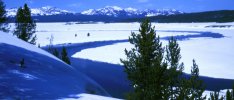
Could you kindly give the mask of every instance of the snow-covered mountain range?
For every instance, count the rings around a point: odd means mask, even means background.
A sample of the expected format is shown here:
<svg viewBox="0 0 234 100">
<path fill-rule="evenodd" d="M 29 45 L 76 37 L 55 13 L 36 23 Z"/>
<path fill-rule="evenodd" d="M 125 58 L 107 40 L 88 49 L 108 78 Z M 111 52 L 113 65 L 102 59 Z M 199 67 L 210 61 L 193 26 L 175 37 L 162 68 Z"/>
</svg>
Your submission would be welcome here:
<svg viewBox="0 0 234 100">
<path fill-rule="evenodd" d="M 75 13 L 70 11 L 60 9 L 55 7 L 47 6 L 44 7 L 38 8 L 31 8 L 31 12 L 32 16 L 46 16 L 51 15 L 66 14 L 70 14 Z M 17 11 L 18 8 L 12 8 L 10 9 L 6 9 L 7 13 L 7 17 L 8 16 L 12 17 L 16 15 Z"/>
<path fill-rule="evenodd" d="M 160 9 L 155 10 L 147 9 L 143 10 L 139 10 L 134 8 L 128 7 L 130 8 L 123 8 L 116 6 L 106 6 L 106 7 L 98 9 L 91 9 L 81 12 L 81 14 L 86 15 L 102 15 L 113 16 L 117 17 L 122 15 L 129 16 L 153 16 L 164 15 L 168 15 L 181 14 L 184 12 L 180 11 L 173 9 L 164 9 L 158 10 Z"/>
<path fill-rule="evenodd" d="M 87 10 L 77 13 L 70 11 L 60 9 L 55 7 L 47 6 L 46 7 L 36 8 L 31 8 L 32 17 L 33 16 L 44 16 L 53 15 L 66 14 L 70 14 L 87 15 L 100 15 L 116 17 L 123 16 L 133 17 L 136 16 L 152 16 L 165 15 L 169 15 L 180 14 L 184 12 L 173 9 L 164 9 L 158 10 L 160 9 L 155 10 L 147 9 L 143 10 L 139 10 L 134 8 L 128 7 L 130 8 L 123 8 L 116 6 L 107 6 L 103 8 L 95 9 L 91 9 Z M 17 9 L 18 8 L 10 8 L 12 9 L 7 9 L 7 16 L 8 16 L 12 17 L 16 15 Z"/>
</svg>

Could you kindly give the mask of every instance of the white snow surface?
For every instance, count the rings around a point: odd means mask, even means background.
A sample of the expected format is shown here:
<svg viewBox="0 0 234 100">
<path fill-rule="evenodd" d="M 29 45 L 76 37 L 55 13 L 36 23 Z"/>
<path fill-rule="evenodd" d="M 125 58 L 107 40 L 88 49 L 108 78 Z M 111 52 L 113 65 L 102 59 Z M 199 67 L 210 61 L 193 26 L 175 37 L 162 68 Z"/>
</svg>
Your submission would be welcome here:
<svg viewBox="0 0 234 100">
<path fill-rule="evenodd" d="M 21 72 L 18 70 L 10 70 L 9 72 L 17 75 L 18 76 L 22 77 L 28 80 L 34 80 L 39 78 L 30 74 Z"/>
<path fill-rule="evenodd" d="M 218 78 L 224 78 L 233 79 L 234 75 L 233 71 L 234 69 L 233 65 L 234 65 L 233 58 L 234 60 L 234 44 L 233 46 L 234 40 L 234 27 L 228 28 L 205 28 L 205 26 L 212 25 L 219 25 L 220 23 L 175 23 L 173 24 L 152 24 L 156 26 L 156 29 L 165 30 L 191 31 L 206 31 L 218 33 L 222 34 L 226 37 L 222 38 L 193 38 L 189 40 L 179 41 L 181 49 L 181 53 L 182 57 L 181 61 L 185 63 L 185 68 L 184 72 L 189 73 L 192 65 L 192 61 L 194 58 L 199 66 L 200 71 L 200 75 Z M 86 49 L 76 53 L 71 57 L 88 59 L 98 61 L 116 64 L 120 64 L 120 58 L 126 59 L 126 56 L 124 52 L 125 47 L 128 50 L 134 46 L 129 43 L 125 42 L 126 43 L 120 43 L 94 48 Z M 136 30 L 137 24 L 133 25 L 125 28 L 129 28 L 129 31 L 125 31 L 125 36 L 119 36 L 118 31 L 114 32 L 118 34 L 116 34 L 106 31 L 111 35 L 104 36 L 110 38 L 114 35 L 116 39 L 127 39 L 130 34 L 131 30 Z M 161 37 L 175 35 L 198 34 L 191 32 L 192 33 L 184 32 L 163 32 L 159 31 L 157 32 Z M 162 40 L 164 46 L 169 42 Z M 222 24 L 229 24 L 234 25 L 234 23 L 221 23 Z M 112 29 L 119 30 L 117 28 L 105 28 L 108 29 Z M 109 25 L 112 26 L 114 25 Z"/>
<path fill-rule="evenodd" d="M 89 94 L 82 93 L 84 94 L 80 94 L 76 95 L 70 97 L 72 98 L 63 98 L 58 100 L 123 100 L 121 99 L 114 98 L 101 96 L 97 95 Z"/>
<path fill-rule="evenodd" d="M 62 61 L 60 60 L 54 56 L 47 52 L 37 47 L 36 46 L 23 41 L 13 36 L 11 35 L 13 34 L 3 33 L 5 32 L 0 32 L 1 36 L 0 34 L 0 44 L 3 43 L 15 46 L 20 47 L 33 52 L 37 52 L 38 53 L 49 57 L 57 60 Z"/>
<path fill-rule="evenodd" d="M 194 58 L 199 66 L 200 71 L 200 75 L 218 78 L 223 78 L 234 79 L 234 73 L 232 72 L 234 69 L 233 64 L 234 66 L 233 58 L 234 60 L 234 37 L 234 21 L 229 23 L 152 23 L 153 26 L 155 26 L 156 32 L 160 37 L 180 35 L 199 34 L 192 32 L 164 32 L 167 31 L 194 31 L 211 32 L 223 34 L 226 37 L 222 38 L 196 38 L 179 42 L 181 49 L 182 58 L 181 61 L 185 63 L 185 68 L 184 72 L 189 73 L 192 65 L 192 61 Z M 76 24 L 76 22 L 70 22 L 73 23 L 69 25 L 65 23 L 37 23 L 37 30 L 36 34 L 38 39 L 36 42 L 42 46 L 48 45 L 50 42 L 49 40 L 52 34 L 54 38 L 53 43 L 54 45 L 58 44 L 77 43 L 91 42 L 98 41 L 119 40 L 126 39 L 130 36 L 131 32 L 138 32 L 140 24 L 138 23 L 110 23 L 88 24 Z M 120 43 L 94 48 L 86 49 L 76 53 L 71 57 L 88 59 L 97 61 L 106 62 L 114 64 L 120 64 L 120 58 L 125 59 L 124 49 L 127 48 L 128 50 L 133 47 L 132 45 L 126 42 L 127 43 Z M 207 26 L 211 26 L 214 25 L 232 25 L 232 27 L 218 28 L 220 27 L 210 27 L 204 28 Z M 168 41 L 162 40 L 164 47 Z M 87 33 L 91 33 L 88 38 Z M 74 35 L 77 34 L 77 37 Z"/>
<path fill-rule="evenodd" d="M 38 39 L 37 42 L 41 46 L 45 46 L 49 44 L 51 36 L 52 34 L 54 38 L 53 43 L 54 45 L 58 44 L 71 43 L 76 43 L 91 42 L 95 41 L 114 40 L 119 40 L 126 39 L 130 36 L 131 32 L 137 32 L 139 28 L 140 24 L 138 23 L 109 23 L 89 24 L 74 24 L 77 22 L 73 22 L 70 26 L 65 23 L 37 23 L 37 30 L 36 34 Z M 159 30 L 185 30 L 183 31 L 190 30 L 196 30 L 205 26 L 211 24 L 212 25 L 217 23 L 208 23 L 210 24 L 205 23 L 195 23 L 193 24 L 189 23 L 181 24 L 183 23 L 178 23 L 166 24 L 168 23 L 163 24 L 153 23 L 153 24 L 156 28 L 154 29 Z M 196 34 L 197 33 L 177 32 L 175 35 L 175 32 L 157 32 L 160 36 L 160 37 L 176 35 Z M 12 31 L 14 28 L 14 24 L 11 24 Z M 89 37 L 87 37 L 87 33 L 91 33 Z M 77 34 L 77 37 L 75 37 L 75 34 Z"/>
</svg>

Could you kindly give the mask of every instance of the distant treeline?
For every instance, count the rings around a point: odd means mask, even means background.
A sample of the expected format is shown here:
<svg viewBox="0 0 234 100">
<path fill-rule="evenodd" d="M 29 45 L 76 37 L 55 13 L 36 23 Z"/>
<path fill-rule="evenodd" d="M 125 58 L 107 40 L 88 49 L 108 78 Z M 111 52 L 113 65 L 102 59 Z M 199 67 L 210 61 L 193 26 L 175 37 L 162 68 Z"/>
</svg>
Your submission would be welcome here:
<svg viewBox="0 0 234 100">
<path fill-rule="evenodd" d="M 212 11 L 193 13 L 188 13 L 173 15 L 166 16 L 164 15 L 149 17 L 149 19 L 153 22 L 171 23 L 172 22 L 212 22 L 234 22 L 234 10 L 221 10 L 219 11 Z M 61 15 L 42 16 L 33 16 L 33 19 L 37 22 L 70 22 L 74 21 L 81 22 L 140 22 L 145 18 L 142 16 L 135 16 L 131 17 L 127 16 L 121 16 L 115 17 L 103 15 L 91 15 L 73 14 L 59 14 Z M 15 18 L 14 17 L 10 17 L 12 18 L 9 18 L 8 22 L 15 22 Z"/>
<path fill-rule="evenodd" d="M 210 11 L 206 12 L 192 13 L 188 13 L 175 15 L 165 16 L 157 16 L 149 17 L 149 19 L 153 22 L 163 22 L 161 23 L 170 22 L 234 22 L 234 10 L 223 10 L 219 11 Z M 143 18 L 135 18 L 131 19 L 123 20 L 126 22 L 137 22 L 135 21 L 139 22 L 143 20 Z"/>
</svg>

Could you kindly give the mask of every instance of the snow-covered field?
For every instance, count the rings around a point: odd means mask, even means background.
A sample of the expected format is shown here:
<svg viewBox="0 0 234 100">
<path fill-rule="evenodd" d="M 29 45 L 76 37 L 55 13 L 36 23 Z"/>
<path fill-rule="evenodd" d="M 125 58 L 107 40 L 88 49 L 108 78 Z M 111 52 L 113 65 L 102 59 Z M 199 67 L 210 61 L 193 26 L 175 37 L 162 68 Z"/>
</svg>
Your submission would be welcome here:
<svg viewBox="0 0 234 100">
<path fill-rule="evenodd" d="M 217 38 L 197 38 L 188 40 L 180 41 L 179 42 L 181 49 L 182 59 L 181 59 L 185 64 L 185 71 L 186 73 L 190 73 L 190 71 L 192 63 L 192 59 L 195 59 L 199 66 L 200 70 L 200 74 L 206 76 L 218 78 L 224 78 L 233 79 L 234 75 L 233 71 L 234 69 L 233 64 L 234 66 L 234 61 L 233 63 L 234 57 L 234 44 L 233 46 L 234 41 L 233 37 L 234 35 L 234 31 L 233 29 L 223 30 L 219 29 L 221 30 L 215 30 L 215 32 L 218 32 L 222 34 L 227 37 L 215 39 Z M 119 58 L 126 58 L 126 56 L 124 53 L 124 49 L 127 48 L 128 50 L 133 47 L 130 43 L 127 42 L 123 43 L 119 43 L 112 45 L 105 46 L 96 48 L 87 49 L 77 53 L 72 57 L 77 57 L 99 61 L 108 62 L 108 63 L 121 64 Z M 163 45 L 167 44 L 167 41 L 163 40 Z"/>
<path fill-rule="evenodd" d="M 200 69 L 200 75 L 218 78 L 223 78 L 234 79 L 233 67 L 234 63 L 233 61 L 234 57 L 234 23 L 153 23 L 153 25 L 157 31 L 157 34 L 161 36 L 164 47 L 167 43 L 165 37 L 174 36 L 179 36 L 185 38 L 179 41 L 179 43 L 181 48 L 182 60 L 185 64 L 185 72 L 190 74 L 190 70 L 192 63 L 192 59 L 195 59 Z M 50 38 L 53 37 L 53 45 L 62 44 L 79 43 L 101 41 L 107 41 L 104 46 L 96 46 L 92 48 L 92 46 L 86 49 L 81 49 L 81 51 L 74 51 L 77 52 L 71 56 L 74 58 L 80 58 L 109 63 L 114 64 L 120 64 L 120 58 L 125 58 L 124 50 L 125 48 L 129 49 L 133 47 L 130 43 L 126 42 L 132 31 L 133 32 L 137 32 L 139 28 L 140 23 L 109 23 L 87 24 L 77 24 L 73 23 L 69 25 L 65 23 L 37 23 L 37 30 L 36 34 L 38 39 L 36 45 L 45 46 L 50 44 Z M 56 58 L 50 54 L 44 51 L 15 38 L 14 38 L 8 34 L 3 33 L 0 37 L 0 43 L 4 43 L 25 49 L 29 51 L 38 53 L 58 61 L 50 66 L 55 65 L 59 62 L 60 67 L 64 69 L 68 67 L 69 70 L 71 66 L 66 65 Z M 36 80 L 43 78 L 31 72 L 26 73 L 22 73 L 21 71 L 11 69 L 5 73 L 15 74 L 28 80 Z M 86 94 L 79 94 L 71 97 L 65 97 L 60 99 L 91 99 L 112 99 L 112 98 Z M 14 56 L 17 54 L 11 54 L 13 58 L 18 59 L 25 57 L 30 58 L 30 64 L 36 64 L 33 60 L 29 54 L 21 54 L 21 56 Z M 43 66 L 49 66 L 50 62 L 46 62 L 49 59 L 45 57 L 41 59 L 37 58 L 42 62 L 45 62 Z M 113 40 L 125 40 L 123 41 L 115 41 L 114 44 L 107 42 Z M 223 35 L 225 37 L 210 36 L 213 34 Z M 220 25 L 224 26 L 228 25 L 231 27 L 216 27 Z M 9 63 L 8 60 L 4 60 L 3 59 L 4 63 Z M 36 67 L 41 68 L 42 65 L 36 65 Z M 203 94 L 209 94 L 209 91 L 205 91 L 207 92 Z M 90 36 L 87 36 L 87 33 L 90 33 Z M 11 48 L 13 52 L 16 49 Z M 2 49 L 5 53 L 7 50 Z M 99 87 L 98 84 L 93 86 Z M 203 33 L 210 33 L 204 35 Z M 54 71 L 58 66 L 53 69 Z M 51 79 L 55 79 L 53 76 Z M 58 80 L 58 84 L 61 80 Z M 81 45 L 85 48 L 84 45 Z M 75 80 L 72 81 L 76 82 Z"/>
<path fill-rule="evenodd" d="M 153 23 L 153 25 L 157 31 L 157 34 L 161 37 L 183 35 L 189 35 L 199 34 L 195 32 L 210 32 L 217 33 L 221 34 L 225 36 L 224 38 L 212 38 L 207 37 L 191 38 L 187 40 L 179 41 L 181 49 L 182 56 L 182 60 L 185 64 L 185 72 L 190 74 L 190 70 L 192 63 L 192 59 L 196 60 L 199 66 L 201 75 L 219 78 L 225 78 L 234 79 L 234 73 L 232 72 L 234 63 L 233 61 L 234 57 L 234 37 L 234 23 Z M 37 33 L 38 38 L 37 42 L 42 46 L 48 45 L 52 34 L 54 36 L 53 44 L 74 43 L 78 43 L 98 41 L 117 40 L 122 40 L 126 39 L 130 36 L 131 32 L 137 32 L 139 28 L 139 23 L 109 23 L 87 24 L 78 24 L 72 23 L 70 26 L 65 23 L 37 23 Z M 121 58 L 125 58 L 124 52 L 123 52 L 125 48 L 130 49 L 132 46 L 127 42 L 123 42 L 112 45 L 82 50 L 81 52 L 78 52 L 72 57 L 76 57 L 88 59 L 116 64 L 121 64 L 119 60 Z M 231 25 L 231 27 L 209 27 L 215 25 Z M 166 45 L 168 41 L 162 40 L 163 44 Z M 90 36 L 87 36 L 87 33 L 90 33 Z"/>
</svg>

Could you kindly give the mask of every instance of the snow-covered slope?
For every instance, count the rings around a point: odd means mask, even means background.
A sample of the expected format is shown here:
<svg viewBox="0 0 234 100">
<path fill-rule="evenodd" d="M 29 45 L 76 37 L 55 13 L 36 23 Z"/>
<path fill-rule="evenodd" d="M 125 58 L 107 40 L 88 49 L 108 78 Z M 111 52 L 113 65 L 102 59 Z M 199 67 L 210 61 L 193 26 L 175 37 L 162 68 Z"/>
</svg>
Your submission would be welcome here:
<svg viewBox="0 0 234 100">
<path fill-rule="evenodd" d="M 0 34 L 0 43 L 3 43 L 16 46 L 18 47 L 22 47 L 27 50 L 37 53 L 39 53 L 52 58 L 60 61 L 60 60 L 51 54 L 43 50 L 38 48 L 34 45 L 32 45 L 21 40 L 16 38 L 17 37 L 13 37 L 12 35 L 6 33 L 0 32 L 1 36 Z"/>
<path fill-rule="evenodd" d="M 156 10 L 149 10 L 151 9 L 139 10 L 134 8 L 128 7 L 130 8 L 123 8 L 116 6 L 105 6 L 107 7 L 96 9 L 91 9 L 81 12 L 81 14 L 86 15 L 101 15 L 114 16 L 116 17 L 125 15 L 126 16 L 150 16 L 167 15 L 179 14 L 183 13 L 183 12 L 173 9 L 166 9 L 158 10 L 160 9 Z"/>
<path fill-rule="evenodd" d="M 0 74 L 0 99 L 3 100 L 8 99 L 12 100 L 16 99 L 43 100 L 52 100 L 62 98 L 66 98 L 71 95 L 83 93 L 90 93 L 100 95 L 109 96 L 109 94 L 98 84 L 93 80 L 88 77 L 79 71 L 68 65 L 62 62 L 56 58 L 44 51 L 32 45 L 18 39 L 7 33 L 0 32 Z M 21 62 L 25 63 L 21 66 Z"/>
<path fill-rule="evenodd" d="M 32 8 L 31 11 L 32 16 L 44 16 L 51 15 L 66 14 L 70 14 L 75 13 L 70 11 L 60 9 L 55 7 L 47 6 L 44 7 L 38 8 Z M 8 16 L 12 17 L 16 15 L 17 11 L 17 8 L 12 8 L 10 9 L 6 9 L 7 13 L 7 17 Z"/>
</svg>

